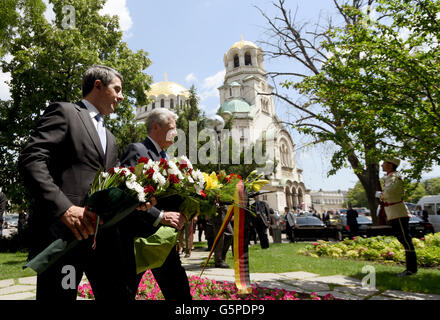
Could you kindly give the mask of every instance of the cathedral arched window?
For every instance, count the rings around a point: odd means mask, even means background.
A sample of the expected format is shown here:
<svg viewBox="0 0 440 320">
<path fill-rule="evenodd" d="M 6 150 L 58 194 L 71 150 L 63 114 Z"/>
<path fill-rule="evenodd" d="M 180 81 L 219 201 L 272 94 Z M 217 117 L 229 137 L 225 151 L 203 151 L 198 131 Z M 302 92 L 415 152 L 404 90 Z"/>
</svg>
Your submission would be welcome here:
<svg viewBox="0 0 440 320">
<path fill-rule="evenodd" d="M 161 99 L 161 108 L 164 108 L 164 99 Z"/>
<path fill-rule="evenodd" d="M 245 57 L 245 65 L 252 65 L 251 56 L 248 52 L 246 52 Z"/>
<path fill-rule="evenodd" d="M 174 107 L 174 99 L 171 99 L 170 102 L 170 108 L 173 109 Z"/>
<path fill-rule="evenodd" d="M 239 66 L 239 59 L 238 55 L 235 55 L 234 58 L 234 68 L 240 67 Z"/>
<path fill-rule="evenodd" d="M 155 102 L 153 102 L 152 105 L 152 109 L 155 109 Z"/>
<path fill-rule="evenodd" d="M 232 96 L 232 88 L 229 88 L 229 95 Z"/>
</svg>

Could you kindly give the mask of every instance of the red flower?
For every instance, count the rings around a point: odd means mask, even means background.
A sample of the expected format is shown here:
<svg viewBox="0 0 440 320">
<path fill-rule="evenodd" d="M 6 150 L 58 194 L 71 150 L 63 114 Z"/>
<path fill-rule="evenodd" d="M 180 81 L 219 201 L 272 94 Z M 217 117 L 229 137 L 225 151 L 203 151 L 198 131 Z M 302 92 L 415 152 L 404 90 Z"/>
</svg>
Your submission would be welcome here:
<svg viewBox="0 0 440 320">
<path fill-rule="evenodd" d="M 167 170 L 169 167 L 168 162 L 167 160 L 162 158 L 160 161 L 159 167 L 160 165 L 163 169 Z"/>
<path fill-rule="evenodd" d="M 145 193 L 149 193 L 153 194 L 155 191 L 154 187 L 150 185 L 149 185 L 145 187 L 144 190 Z"/>
<path fill-rule="evenodd" d="M 135 173 L 135 169 L 132 165 L 130 168 L 129 166 L 129 170 L 133 173 Z"/>
<path fill-rule="evenodd" d="M 119 173 L 121 177 L 125 176 L 126 175 L 126 171 L 125 170 L 121 170 L 123 171 L 119 171 L 121 172 Z"/>
<path fill-rule="evenodd" d="M 108 173 L 113 175 L 115 172 L 114 168 L 113 167 L 109 169 L 108 172 Z"/>
<path fill-rule="evenodd" d="M 201 191 L 200 194 L 203 198 L 206 198 L 208 196 L 203 192 L 205 191 Z"/>
<path fill-rule="evenodd" d="M 171 183 L 178 184 L 179 182 L 178 178 L 174 174 L 170 174 L 168 177 L 168 179 Z"/>
<path fill-rule="evenodd" d="M 150 168 L 146 171 L 145 176 L 149 179 L 151 179 L 153 175 L 155 172 L 153 168 Z"/>
<path fill-rule="evenodd" d="M 179 169 L 182 170 L 186 168 L 188 168 L 188 166 L 186 162 L 183 162 L 179 164 Z"/>
<path fill-rule="evenodd" d="M 150 160 L 149 158 L 145 157 L 141 157 L 138 159 L 138 163 L 142 163 L 147 164 Z"/>
</svg>

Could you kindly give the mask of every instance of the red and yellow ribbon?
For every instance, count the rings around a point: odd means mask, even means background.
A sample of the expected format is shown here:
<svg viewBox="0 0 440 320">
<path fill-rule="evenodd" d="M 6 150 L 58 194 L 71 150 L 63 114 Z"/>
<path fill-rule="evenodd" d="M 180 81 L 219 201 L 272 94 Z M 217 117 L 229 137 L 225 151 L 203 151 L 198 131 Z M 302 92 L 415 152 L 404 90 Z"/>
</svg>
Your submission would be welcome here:
<svg viewBox="0 0 440 320">
<path fill-rule="evenodd" d="M 229 207 L 224 220 L 218 233 L 215 239 L 208 257 L 200 275 L 202 275 L 208 262 L 212 255 L 219 240 L 231 218 L 234 216 L 233 245 L 234 266 L 235 276 L 235 281 L 239 294 L 247 294 L 251 292 L 249 272 L 248 245 L 245 241 L 245 211 L 244 209 L 245 205 L 244 185 L 242 180 L 237 184 L 237 188 L 234 195 L 234 204 Z"/>
</svg>

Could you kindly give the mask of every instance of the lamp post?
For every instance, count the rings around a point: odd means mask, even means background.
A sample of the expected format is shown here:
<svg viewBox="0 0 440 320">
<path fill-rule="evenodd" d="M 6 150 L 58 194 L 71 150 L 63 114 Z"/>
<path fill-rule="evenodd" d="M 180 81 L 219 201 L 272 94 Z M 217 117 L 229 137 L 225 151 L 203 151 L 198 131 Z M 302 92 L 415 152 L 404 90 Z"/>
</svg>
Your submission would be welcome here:
<svg viewBox="0 0 440 320">
<path fill-rule="evenodd" d="M 225 125 L 225 121 L 222 117 L 218 115 L 214 115 L 214 116 L 207 119 L 206 124 L 207 127 L 214 130 L 219 138 L 216 138 L 216 146 L 218 165 L 218 173 L 221 170 L 219 149 L 221 136 L 221 132 Z"/>
</svg>

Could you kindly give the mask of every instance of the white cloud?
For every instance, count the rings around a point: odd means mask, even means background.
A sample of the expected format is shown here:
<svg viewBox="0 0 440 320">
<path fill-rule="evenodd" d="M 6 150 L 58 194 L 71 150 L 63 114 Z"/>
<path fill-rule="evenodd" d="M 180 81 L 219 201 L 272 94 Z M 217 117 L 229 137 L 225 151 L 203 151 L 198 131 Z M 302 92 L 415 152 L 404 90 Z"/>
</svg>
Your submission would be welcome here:
<svg viewBox="0 0 440 320">
<path fill-rule="evenodd" d="M 103 14 L 116 15 L 119 17 L 119 21 L 120 27 L 123 32 L 126 32 L 131 28 L 133 23 L 128 9 L 126 4 L 127 0 L 107 0 L 102 10 L 100 10 L 100 14 Z"/>
<path fill-rule="evenodd" d="M 185 78 L 185 81 L 188 82 L 193 82 L 193 83 L 198 81 L 196 75 L 195 77 L 194 73 L 192 73 L 188 74 Z"/>
<path fill-rule="evenodd" d="M 215 74 L 215 75 L 205 78 L 201 86 L 201 91 L 200 95 L 201 101 L 210 97 L 219 97 L 219 93 L 217 88 L 221 86 L 223 84 L 225 75 L 225 70 L 222 70 Z"/>
</svg>

